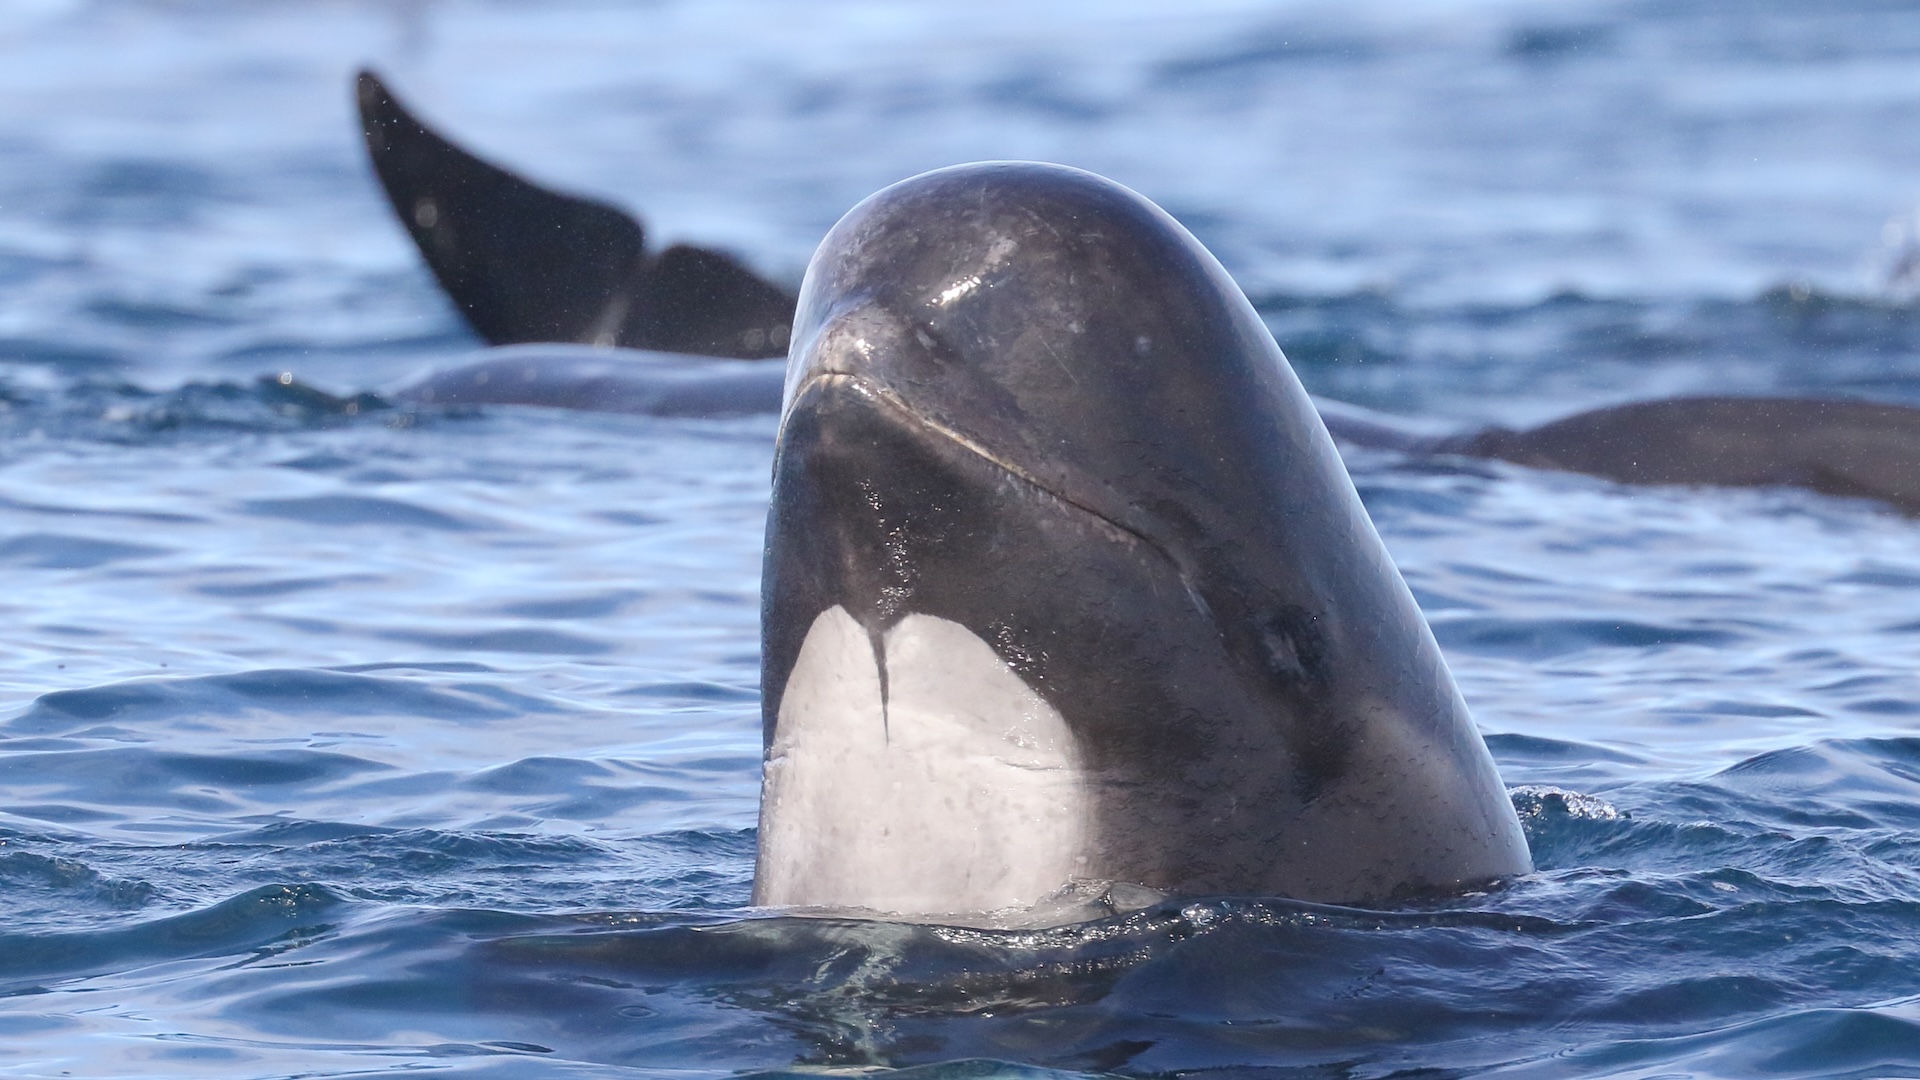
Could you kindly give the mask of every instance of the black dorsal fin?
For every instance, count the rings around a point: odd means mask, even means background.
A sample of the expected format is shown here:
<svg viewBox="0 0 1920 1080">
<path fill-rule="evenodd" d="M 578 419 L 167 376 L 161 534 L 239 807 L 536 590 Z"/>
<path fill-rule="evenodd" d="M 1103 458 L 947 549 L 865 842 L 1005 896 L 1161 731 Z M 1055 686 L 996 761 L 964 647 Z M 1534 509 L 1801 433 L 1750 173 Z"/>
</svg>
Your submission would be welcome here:
<svg viewBox="0 0 1920 1080">
<path fill-rule="evenodd" d="M 362 71 L 356 86 L 366 142 L 376 171 L 395 210 L 443 288 L 480 336 L 493 344 L 546 341 L 615 343 L 624 295 L 645 267 L 641 226 L 615 207 L 544 190 L 469 154 L 425 127 L 400 105 L 376 75 Z"/>
<path fill-rule="evenodd" d="M 657 260 L 646 256 L 642 225 L 615 206 L 547 190 L 476 157 L 428 128 L 405 109 L 376 75 L 364 70 L 357 79 L 357 97 L 371 162 L 396 212 L 439 282 L 477 333 L 489 343 L 569 342 L 750 358 L 784 356 L 795 299 L 722 253 L 691 247 L 673 247 Z"/>
</svg>

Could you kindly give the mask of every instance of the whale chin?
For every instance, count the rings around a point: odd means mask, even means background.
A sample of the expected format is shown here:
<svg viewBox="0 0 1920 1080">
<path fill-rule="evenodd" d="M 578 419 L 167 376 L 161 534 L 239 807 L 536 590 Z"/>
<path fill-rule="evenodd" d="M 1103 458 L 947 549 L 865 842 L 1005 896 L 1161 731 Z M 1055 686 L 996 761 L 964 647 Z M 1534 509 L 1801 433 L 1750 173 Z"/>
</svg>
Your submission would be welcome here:
<svg viewBox="0 0 1920 1080">
<path fill-rule="evenodd" d="M 875 641 L 843 607 L 823 611 L 810 625 L 783 694 L 776 737 L 766 755 L 755 904 L 785 907 L 862 908 L 891 915 L 924 916 L 1030 907 L 1085 876 L 1089 782 L 1078 746 L 1063 717 L 1000 659 L 991 646 L 958 622 L 934 616 L 907 614 Z"/>
</svg>

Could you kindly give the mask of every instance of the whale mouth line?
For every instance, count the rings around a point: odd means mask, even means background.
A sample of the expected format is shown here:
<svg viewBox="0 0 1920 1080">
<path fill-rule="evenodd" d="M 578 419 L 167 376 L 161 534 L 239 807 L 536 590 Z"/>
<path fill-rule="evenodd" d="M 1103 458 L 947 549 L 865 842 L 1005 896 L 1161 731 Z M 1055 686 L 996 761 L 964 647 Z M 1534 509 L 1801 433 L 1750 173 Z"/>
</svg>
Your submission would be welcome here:
<svg viewBox="0 0 1920 1080">
<path fill-rule="evenodd" d="M 808 376 L 794 392 L 788 414 L 810 391 L 823 386 L 841 386 L 851 389 L 880 408 L 889 411 L 972 455 L 1002 473 L 1058 502 L 1094 519 L 1126 541 L 1149 549 L 1177 569 L 1183 581 L 1188 577 L 1181 563 L 1159 544 L 1135 529 L 1114 520 L 1105 513 L 1053 488 L 1028 470 L 996 453 L 969 435 L 915 409 L 896 393 L 857 374 L 841 371 L 822 371 Z"/>
</svg>

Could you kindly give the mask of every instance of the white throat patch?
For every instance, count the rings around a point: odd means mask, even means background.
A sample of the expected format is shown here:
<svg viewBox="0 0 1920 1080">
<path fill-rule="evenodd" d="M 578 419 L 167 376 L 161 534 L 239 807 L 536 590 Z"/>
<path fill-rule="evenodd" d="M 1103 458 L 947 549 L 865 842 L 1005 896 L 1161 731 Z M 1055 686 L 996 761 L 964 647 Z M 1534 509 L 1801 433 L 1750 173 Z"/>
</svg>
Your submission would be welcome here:
<svg viewBox="0 0 1920 1080">
<path fill-rule="evenodd" d="M 786 685 L 764 771 L 755 903 L 772 906 L 862 907 L 889 913 L 920 915 L 986 911 L 1033 904 L 1084 874 L 1088 800 L 1077 746 L 1062 716 L 1005 665 L 989 645 L 958 622 L 911 614 L 884 635 L 885 707 L 874 648 L 865 629 L 839 605 L 815 618 Z"/>
</svg>

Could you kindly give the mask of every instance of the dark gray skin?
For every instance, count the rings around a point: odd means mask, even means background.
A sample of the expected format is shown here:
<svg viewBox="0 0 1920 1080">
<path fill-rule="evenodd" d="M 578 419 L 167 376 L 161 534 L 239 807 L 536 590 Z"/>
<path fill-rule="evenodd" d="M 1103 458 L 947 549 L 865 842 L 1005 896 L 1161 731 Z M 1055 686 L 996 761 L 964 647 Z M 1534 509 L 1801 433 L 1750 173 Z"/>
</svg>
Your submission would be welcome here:
<svg viewBox="0 0 1920 1080">
<path fill-rule="evenodd" d="M 1535 468 L 1583 473 L 1627 484 L 1798 487 L 1829 495 L 1874 499 L 1910 515 L 1920 515 L 1920 408 L 1842 399 L 1699 397 L 1636 402 L 1590 410 L 1528 429 L 1488 428 L 1474 431 L 1435 433 L 1398 418 L 1323 398 L 1316 404 L 1334 436 L 1347 445 L 1397 450 L 1416 455 L 1452 455 L 1497 459 Z"/>
<path fill-rule="evenodd" d="M 433 132 L 406 110 L 376 74 L 362 71 L 355 88 L 368 155 L 394 210 L 442 287 L 477 333 L 490 343 L 567 342 L 743 358 L 784 357 L 794 300 L 791 293 L 763 280 L 724 253 L 678 244 L 656 254 L 646 250 L 643 227 L 626 213 L 600 202 L 550 191 L 482 160 Z"/>
<path fill-rule="evenodd" d="M 1909 514 L 1920 514 L 1920 410 L 1905 406 L 1846 400 L 1721 397 L 1640 402 L 1585 412 L 1521 432 L 1497 428 L 1429 441 L 1423 451 L 1497 458 L 1528 466 L 1579 472 L 1633 484 L 1701 484 L 1803 487 L 1825 494 L 1876 499 Z"/>
<path fill-rule="evenodd" d="M 1086 760 L 1094 791 L 1091 876 L 1184 893 L 1251 893 L 1348 903 L 1452 889 L 1530 871 L 1529 855 L 1513 810 L 1430 632 L 1361 506 L 1324 426 L 1256 313 L 1214 258 L 1158 207 L 1108 180 L 1058 166 L 1002 162 L 940 170 L 888 188 L 851 211 L 822 243 L 803 286 L 774 475 L 763 584 L 763 702 L 771 745 L 787 679 L 812 620 L 840 604 L 876 637 L 910 612 L 938 616 L 968 627 L 1064 717 Z"/>
</svg>

